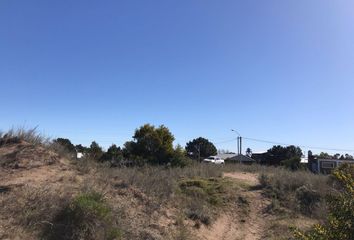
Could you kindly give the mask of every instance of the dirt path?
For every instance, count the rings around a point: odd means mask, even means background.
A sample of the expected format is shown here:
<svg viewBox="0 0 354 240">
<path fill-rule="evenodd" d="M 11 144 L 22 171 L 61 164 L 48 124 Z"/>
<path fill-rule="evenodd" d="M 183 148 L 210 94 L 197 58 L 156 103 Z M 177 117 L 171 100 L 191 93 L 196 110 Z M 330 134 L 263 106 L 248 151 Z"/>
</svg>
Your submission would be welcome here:
<svg viewBox="0 0 354 240">
<path fill-rule="evenodd" d="M 201 228 L 198 235 L 200 239 L 207 240 L 255 240 L 262 239 L 262 236 L 265 229 L 266 219 L 265 220 L 264 210 L 269 203 L 262 195 L 260 190 L 245 190 L 244 194 L 249 200 L 249 214 L 246 219 L 241 219 L 237 212 L 233 212 L 222 214 L 211 227 L 207 228 L 205 227 Z M 248 173 L 235 172 L 233 173 L 225 173 L 224 177 L 232 178 L 238 181 L 241 181 L 252 186 L 258 186 L 258 179 L 256 174 Z"/>
</svg>

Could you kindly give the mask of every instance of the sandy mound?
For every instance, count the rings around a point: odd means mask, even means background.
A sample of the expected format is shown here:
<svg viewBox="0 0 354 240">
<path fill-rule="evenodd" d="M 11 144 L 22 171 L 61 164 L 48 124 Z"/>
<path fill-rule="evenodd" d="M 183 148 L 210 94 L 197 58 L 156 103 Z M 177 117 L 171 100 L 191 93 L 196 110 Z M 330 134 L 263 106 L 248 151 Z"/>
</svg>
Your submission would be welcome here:
<svg viewBox="0 0 354 240">
<path fill-rule="evenodd" d="M 59 155 L 49 150 L 43 146 L 38 145 L 34 145 L 23 141 L 8 141 L 5 143 L 0 144 L 0 168 L 10 168 L 15 169 L 19 168 L 28 169 L 34 168 L 47 165 L 50 165 L 59 161 Z"/>
</svg>

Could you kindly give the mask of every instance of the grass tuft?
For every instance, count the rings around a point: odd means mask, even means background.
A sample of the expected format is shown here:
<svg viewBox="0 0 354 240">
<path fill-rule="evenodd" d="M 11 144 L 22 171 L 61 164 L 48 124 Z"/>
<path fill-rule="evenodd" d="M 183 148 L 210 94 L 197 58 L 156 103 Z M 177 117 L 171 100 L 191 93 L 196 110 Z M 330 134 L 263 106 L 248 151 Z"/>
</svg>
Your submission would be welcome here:
<svg viewBox="0 0 354 240">
<path fill-rule="evenodd" d="M 17 143 L 21 141 L 24 141 L 35 145 L 39 145 L 40 144 L 45 145 L 49 143 L 50 139 L 46 137 L 41 133 L 39 133 L 37 127 L 27 129 L 24 127 L 20 127 L 18 128 L 13 128 L 9 130 L 6 132 L 0 132 L 0 146 L 4 144 L 11 143 Z"/>
</svg>

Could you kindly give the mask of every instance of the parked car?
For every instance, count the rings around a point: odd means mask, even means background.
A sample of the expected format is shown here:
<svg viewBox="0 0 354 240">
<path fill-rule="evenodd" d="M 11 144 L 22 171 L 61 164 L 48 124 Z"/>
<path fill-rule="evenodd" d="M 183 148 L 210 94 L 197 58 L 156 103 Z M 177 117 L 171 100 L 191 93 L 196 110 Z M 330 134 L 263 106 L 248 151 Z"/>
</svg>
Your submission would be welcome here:
<svg viewBox="0 0 354 240">
<path fill-rule="evenodd" d="M 223 161 L 225 160 L 219 157 L 213 156 L 211 156 L 207 158 L 202 161 L 204 163 L 220 164 L 224 164 L 225 162 Z"/>
</svg>

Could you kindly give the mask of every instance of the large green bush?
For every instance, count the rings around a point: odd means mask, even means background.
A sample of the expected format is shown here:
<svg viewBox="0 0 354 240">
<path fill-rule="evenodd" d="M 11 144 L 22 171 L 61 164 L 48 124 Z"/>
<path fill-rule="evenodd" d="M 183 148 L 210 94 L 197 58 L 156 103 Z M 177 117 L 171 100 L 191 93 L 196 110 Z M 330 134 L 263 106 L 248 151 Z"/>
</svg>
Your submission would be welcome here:
<svg viewBox="0 0 354 240">
<path fill-rule="evenodd" d="M 173 145 L 174 137 L 168 128 L 162 125 L 158 127 L 149 124 L 145 124 L 138 129 L 137 128 L 133 137 L 135 141 L 130 141 L 126 143 L 124 148 L 123 153 L 126 157 L 136 159 L 137 157 L 145 160 L 147 163 L 163 165 L 169 163 L 173 154 Z"/>
</svg>

